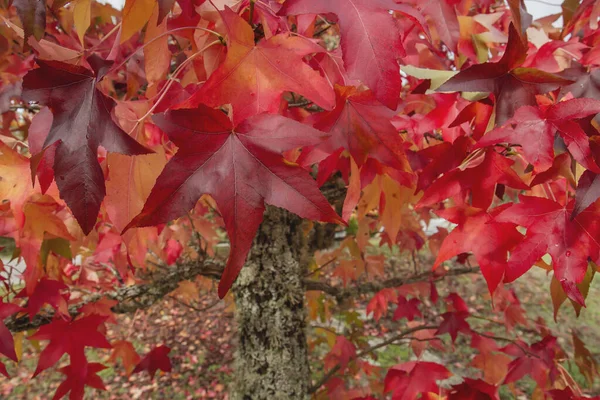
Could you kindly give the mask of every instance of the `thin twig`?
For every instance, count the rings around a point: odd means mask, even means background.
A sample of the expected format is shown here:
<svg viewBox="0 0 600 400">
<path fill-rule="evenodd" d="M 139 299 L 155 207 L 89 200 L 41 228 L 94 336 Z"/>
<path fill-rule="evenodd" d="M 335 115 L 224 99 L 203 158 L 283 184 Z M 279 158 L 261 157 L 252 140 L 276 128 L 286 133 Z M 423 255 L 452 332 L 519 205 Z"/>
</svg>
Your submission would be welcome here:
<svg viewBox="0 0 600 400">
<path fill-rule="evenodd" d="M 338 259 L 335 257 L 330 260 L 326 262 L 321 266 L 304 276 L 307 277 L 308 277 L 320 271 Z"/>
<path fill-rule="evenodd" d="M 381 348 L 389 345 L 417 331 L 440 328 L 435 325 L 425 325 L 408 329 L 378 344 L 359 352 L 354 356 L 349 358 L 348 362 L 355 360 L 373 352 Z M 310 387 L 308 393 L 313 394 L 341 369 L 342 365 L 338 364 L 332 368 L 314 385 Z"/>
</svg>

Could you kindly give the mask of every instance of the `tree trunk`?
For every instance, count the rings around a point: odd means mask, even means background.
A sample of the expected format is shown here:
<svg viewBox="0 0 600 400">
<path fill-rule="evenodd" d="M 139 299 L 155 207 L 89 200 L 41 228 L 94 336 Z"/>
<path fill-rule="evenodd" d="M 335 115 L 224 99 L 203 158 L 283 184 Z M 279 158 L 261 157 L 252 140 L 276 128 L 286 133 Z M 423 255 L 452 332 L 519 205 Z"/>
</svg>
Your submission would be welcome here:
<svg viewBox="0 0 600 400">
<path fill-rule="evenodd" d="M 235 383 L 233 400 L 284 400 L 307 399 L 310 382 L 306 336 L 306 316 L 302 278 L 305 274 L 307 244 L 301 229 L 301 219 L 283 210 L 269 207 L 257 234 L 246 264 L 242 270 L 233 288 L 236 302 L 236 317 L 238 328 L 238 342 L 235 366 Z"/>
</svg>

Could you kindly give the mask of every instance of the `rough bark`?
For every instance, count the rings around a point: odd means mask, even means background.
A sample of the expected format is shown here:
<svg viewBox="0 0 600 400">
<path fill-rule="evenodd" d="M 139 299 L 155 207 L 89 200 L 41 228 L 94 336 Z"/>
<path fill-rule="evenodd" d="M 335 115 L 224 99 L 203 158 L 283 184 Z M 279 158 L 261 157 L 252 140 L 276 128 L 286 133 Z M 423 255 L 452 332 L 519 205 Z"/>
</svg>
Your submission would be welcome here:
<svg viewBox="0 0 600 400">
<path fill-rule="evenodd" d="M 302 232 L 300 219 L 280 209 L 268 208 L 247 261 L 234 286 L 238 332 L 238 346 L 236 356 L 236 377 L 233 399 L 238 400 L 284 400 L 307 399 L 310 383 L 306 337 L 306 314 L 304 302 L 305 289 L 303 282 L 307 244 Z"/>
</svg>

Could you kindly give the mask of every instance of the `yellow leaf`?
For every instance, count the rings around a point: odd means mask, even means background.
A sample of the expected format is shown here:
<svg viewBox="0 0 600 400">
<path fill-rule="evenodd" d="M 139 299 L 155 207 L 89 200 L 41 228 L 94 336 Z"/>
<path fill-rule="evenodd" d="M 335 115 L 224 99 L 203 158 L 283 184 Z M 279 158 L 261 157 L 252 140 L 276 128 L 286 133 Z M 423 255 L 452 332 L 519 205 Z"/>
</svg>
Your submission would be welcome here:
<svg viewBox="0 0 600 400">
<path fill-rule="evenodd" d="M 126 0 L 122 15 L 122 20 L 121 43 L 127 41 L 132 35 L 141 30 L 151 17 L 157 0 Z"/>
<path fill-rule="evenodd" d="M 108 215 L 119 231 L 123 229 L 141 210 L 157 178 L 166 162 L 163 146 L 159 146 L 154 149 L 155 153 L 141 156 L 132 157 L 114 153 L 108 154 L 107 159 L 109 170 L 109 177 L 106 183 L 106 197 L 104 201 Z"/>
<path fill-rule="evenodd" d="M 395 180 L 384 174 L 381 178 L 381 189 L 385 196 L 385 206 L 380 219 L 391 239 L 395 240 L 404 222 L 402 216 L 403 212 L 402 211 L 407 208 L 409 204 L 413 204 L 416 202 L 416 198 L 413 194 L 415 189 L 399 185 Z"/>
<path fill-rule="evenodd" d="M 29 167 L 29 160 L 11 148 L 0 140 L 0 202 L 8 200 L 10 201 L 11 208 L 18 227 L 22 226 L 24 220 L 23 209 L 23 204 L 28 197 L 34 192 L 31 182 Z"/>
<path fill-rule="evenodd" d="M 86 32 L 90 25 L 91 21 L 91 0 L 77 0 L 74 7 L 73 12 L 74 22 L 76 31 L 80 39 L 82 46 L 84 43 L 84 37 Z"/>
<path fill-rule="evenodd" d="M 401 70 L 408 75 L 412 76 L 419 79 L 427 79 L 431 80 L 431 84 L 430 89 L 433 90 L 437 89 L 440 86 L 446 81 L 455 75 L 457 71 L 438 70 L 428 69 L 416 67 L 409 65 L 401 66 Z"/>
<path fill-rule="evenodd" d="M 171 61 L 171 54 L 168 48 L 168 36 L 166 35 L 154 40 L 167 30 L 167 18 L 163 19 L 162 23 L 157 25 L 157 21 L 160 7 L 156 6 L 146 29 L 144 54 L 146 78 L 150 85 L 160 82 L 164 79 L 169 69 Z"/>
<path fill-rule="evenodd" d="M 24 274 L 26 278 L 28 293 L 32 293 L 38 280 L 45 273 L 40 267 L 40 250 L 46 233 L 56 237 L 71 240 L 76 240 L 68 231 L 63 221 L 57 214 L 62 208 L 51 196 L 38 194 L 34 195 L 23 206 L 25 221 L 18 242 L 26 267 Z"/>
<path fill-rule="evenodd" d="M 15 348 L 15 352 L 17 356 L 18 361 L 22 360 L 23 350 L 23 344 L 24 332 L 18 332 L 13 335 L 13 337 Z"/>
</svg>

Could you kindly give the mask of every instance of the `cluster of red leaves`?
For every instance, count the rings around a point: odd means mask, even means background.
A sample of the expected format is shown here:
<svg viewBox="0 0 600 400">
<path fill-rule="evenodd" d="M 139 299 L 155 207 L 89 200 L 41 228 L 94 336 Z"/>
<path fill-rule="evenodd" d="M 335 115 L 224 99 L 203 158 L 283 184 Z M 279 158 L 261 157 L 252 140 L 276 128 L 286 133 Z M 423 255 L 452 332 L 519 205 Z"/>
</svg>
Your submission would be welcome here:
<svg viewBox="0 0 600 400">
<path fill-rule="evenodd" d="M 100 365 L 86 361 L 85 347 L 111 348 L 103 332 L 115 304 L 106 299 L 82 307 L 74 320 L 68 309 L 81 299 L 79 288 L 98 293 L 137 281 L 136 269 L 199 255 L 187 245 L 199 231 L 209 254 L 222 226 L 229 237 L 230 253 L 217 293 L 225 297 L 243 265 L 268 203 L 312 220 L 342 224 L 356 221 L 358 228 L 335 252 L 335 272 L 345 285 L 366 274 L 382 272 L 383 260 L 365 254 L 371 237 L 412 252 L 429 247 L 436 257 L 434 268 L 453 257 L 473 253 L 492 294 L 536 265 L 554 270 L 553 298 L 558 306 L 567 298 L 581 308 L 600 255 L 599 163 L 600 61 L 599 0 L 583 0 L 574 11 L 565 6 L 562 29 L 553 28 L 550 17 L 533 25 L 522 1 L 464 0 L 349 0 L 225 1 L 218 4 L 202 0 L 127 0 L 123 13 L 89 0 L 69 3 L 19 0 L 1 11 L 0 50 L 4 58 L 0 85 L 2 121 L 0 152 L 0 236 L 14 238 L 15 256 L 25 260 L 24 291 L 12 294 L 11 278 L 4 279 L 6 295 L 0 311 L 4 317 L 21 312 L 32 318 L 45 306 L 55 308 L 54 320 L 28 339 L 50 341 L 42 353 L 35 376 L 67 354 L 71 363 L 62 370 L 68 377 L 55 396 L 82 397 L 84 385 L 101 388 Z M 555 342 L 548 336 L 522 354 L 510 349 L 503 352 L 515 357 L 504 383 L 514 382 L 528 370 L 549 396 L 565 396 L 554 384 Z M 389 371 L 383 389 L 405 400 L 437 389 L 436 381 L 449 375 L 445 367 L 419 361 L 401 365 Z M 420 300 L 388 292 L 378 293 L 371 308 L 378 319 L 391 301 L 398 304 L 394 318 L 421 319 Z M 470 334 L 467 306 L 455 295 L 434 334 Z M 349 188 L 340 217 L 318 188 L 329 179 L 342 179 Z M 447 393 L 449 398 L 494 397 L 494 390 L 480 380 L 467 380 Z M 132 370 L 169 371 L 168 347 L 157 347 Z M 429 238 L 423 229 L 433 214 L 457 225 L 449 234 L 443 228 Z M 12 335 L 0 324 L 0 353 L 17 360 Z M 350 363 L 349 342 L 334 347 L 342 365 Z M 426 380 L 414 380 L 424 370 L 431 371 Z"/>
</svg>

